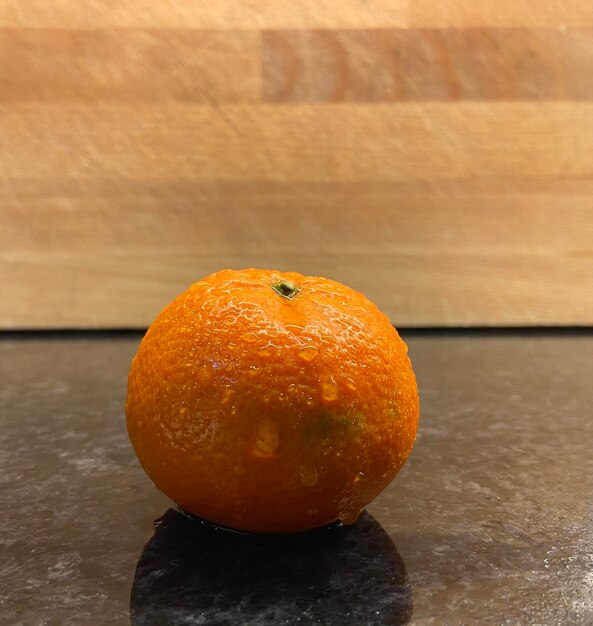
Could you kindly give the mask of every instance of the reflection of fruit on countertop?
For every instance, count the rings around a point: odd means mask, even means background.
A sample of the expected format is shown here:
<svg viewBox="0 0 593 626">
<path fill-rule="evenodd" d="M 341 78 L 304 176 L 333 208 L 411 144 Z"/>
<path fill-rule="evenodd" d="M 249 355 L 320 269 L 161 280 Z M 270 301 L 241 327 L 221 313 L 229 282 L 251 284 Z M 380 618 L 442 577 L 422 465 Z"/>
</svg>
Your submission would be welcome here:
<svg viewBox="0 0 593 626">
<path fill-rule="evenodd" d="M 418 393 L 406 346 L 388 320 L 367 297 L 329 279 L 254 269 L 241 271 L 220 271 L 197 283 L 170 303 L 152 324 L 142 342 L 130 370 L 126 410 L 129 435 L 141 463 L 158 488 L 190 512 L 221 525 L 253 531 L 288 532 L 314 528 L 339 519 L 346 523 L 355 522 L 361 509 L 385 488 L 402 466 L 412 449 L 418 422 Z"/>
<path fill-rule="evenodd" d="M 209 524 L 197 523 L 194 518 L 170 509 L 156 522 L 154 534 L 143 550 L 137 565 L 130 597 L 130 625 L 194 623 L 198 614 L 202 624 L 246 624 L 264 626 L 307 624 L 319 624 L 339 626 L 367 624 L 408 624 L 413 610 L 412 590 L 405 564 L 389 535 L 368 512 L 363 512 L 355 525 L 332 528 L 325 527 L 305 533 L 266 535 L 223 532 Z"/>
</svg>

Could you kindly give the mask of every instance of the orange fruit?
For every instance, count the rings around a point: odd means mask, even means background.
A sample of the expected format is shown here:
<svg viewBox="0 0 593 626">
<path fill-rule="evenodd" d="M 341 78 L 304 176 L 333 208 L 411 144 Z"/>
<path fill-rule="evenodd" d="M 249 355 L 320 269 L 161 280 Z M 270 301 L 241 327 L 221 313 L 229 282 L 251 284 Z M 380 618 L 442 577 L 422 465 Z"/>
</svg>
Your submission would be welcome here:
<svg viewBox="0 0 593 626">
<path fill-rule="evenodd" d="M 353 524 L 362 509 L 390 483 L 411 452 L 417 429 L 419 410 L 417 386 L 405 344 L 384 314 L 363 295 L 333 280 L 287 272 L 250 269 L 241 271 L 223 270 L 196 283 L 170 303 L 150 326 L 133 360 L 129 375 L 126 409 L 128 433 L 141 464 L 157 488 L 189 512 L 219 525 L 255 532 L 287 532 L 308 530 L 338 520 Z"/>
</svg>

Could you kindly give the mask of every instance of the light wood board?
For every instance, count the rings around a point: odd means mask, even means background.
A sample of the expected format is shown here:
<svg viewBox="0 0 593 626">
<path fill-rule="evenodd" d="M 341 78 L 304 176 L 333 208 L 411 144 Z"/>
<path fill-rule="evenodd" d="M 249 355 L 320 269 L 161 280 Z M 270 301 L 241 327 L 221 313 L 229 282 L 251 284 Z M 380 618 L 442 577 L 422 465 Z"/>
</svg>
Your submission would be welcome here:
<svg viewBox="0 0 593 626">
<path fill-rule="evenodd" d="M 406 2 L 353 0 L 304 2 L 222 0 L 218 2 L 152 2 L 0 0 L 0 328 L 101 328 L 146 326 L 170 298 L 204 275 L 224 267 L 272 267 L 330 276 L 365 292 L 400 326 L 593 325 L 593 4 L 587 0 L 560 2 Z"/>
</svg>

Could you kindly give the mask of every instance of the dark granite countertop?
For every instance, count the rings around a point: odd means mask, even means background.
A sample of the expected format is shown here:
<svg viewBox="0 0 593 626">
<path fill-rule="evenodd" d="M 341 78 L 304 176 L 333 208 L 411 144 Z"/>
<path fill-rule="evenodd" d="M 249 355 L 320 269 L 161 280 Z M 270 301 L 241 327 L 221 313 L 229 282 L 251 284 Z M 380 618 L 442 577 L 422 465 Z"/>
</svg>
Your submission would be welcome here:
<svg viewBox="0 0 593 626">
<path fill-rule="evenodd" d="M 127 370 L 140 335 L 3 336 L 0 346 L 0 419 L 1 497 L 0 624 L 202 624 L 206 625 L 347 624 L 593 624 L 593 334 L 575 333 L 405 333 L 420 385 L 421 423 L 417 445 L 404 471 L 352 528 L 324 529 L 299 537 L 245 537 L 204 526 L 178 513 L 170 501 L 156 491 L 139 466 L 126 436 L 123 411 Z"/>
</svg>

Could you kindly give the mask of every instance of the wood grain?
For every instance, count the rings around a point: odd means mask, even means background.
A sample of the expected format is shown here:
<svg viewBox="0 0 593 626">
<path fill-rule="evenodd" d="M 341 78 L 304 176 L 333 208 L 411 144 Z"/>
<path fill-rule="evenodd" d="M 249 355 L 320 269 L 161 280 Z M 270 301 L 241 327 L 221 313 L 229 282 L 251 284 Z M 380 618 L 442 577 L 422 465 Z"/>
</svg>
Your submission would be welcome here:
<svg viewBox="0 0 593 626">
<path fill-rule="evenodd" d="M 436 3 L 432 0 L 412 0 L 409 5 L 409 27 L 432 27 L 445 28 L 449 27 L 468 28 L 484 26 L 517 28 L 566 27 L 581 28 L 593 26 L 593 4 L 588 0 L 524 0 L 520 2 L 513 0 L 440 0 Z"/>
<path fill-rule="evenodd" d="M 156 246 L 161 254 L 222 255 L 227 248 L 244 255 L 260 249 L 275 255 L 314 255 L 322 249 L 329 254 L 369 255 L 378 251 L 412 256 L 449 255 L 454 241 L 456 256 L 544 256 L 556 253 L 562 257 L 586 255 L 593 241 L 593 222 L 592 218 L 593 178 L 566 180 L 560 183 L 544 179 L 479 179 L 472 182 L 447 181 L 424 188 L 414 183 L 382 183 L 369 186 L 365 183 L 226 183 L 223 196 L 218 185 L 210 183 L 145 184 L 125 182 L 99 195 L 93 185 L 82 187 L 71 180 L 63 180 L 60 191 L 50 196 L 42 190 L 35 196 L 30 188 L 0 199 L 8 215 L 3 244 L 4 253 L 101 250 L 116 253 L 131 245 L 130 234 L 136 251 L 152 252 Z M 82 215 L 76 209 L 81 203 L 87 208 Z M 29 224 L 27 230 L 19 229 L 20 221 Z M 57 228 L 46 228 L 52 221 Z"/>
<path fill-rule="evenodd" d="M 96 31 L 19 29 L 15 30 L 0 30 L 0 59 L 12 59 L 0 64 L 0 102 L 66 103 L 71 102 L 116 102 L 133 103 L 184 102 L 208 104 L 258 101 L 260 89 L 260 54 L 259 35 L 255 32 L 242 31 L 152 30 L 102 30 Z M 210 62 L 215 56 L 217 64 Z"/>
<path fill-rule="evenodd" d="M 592 304 L 590 260 L 585 258 L 569 258 L 561 265 L 552 257 L 507 258 L 474 256 L 418 257 L 399 256 L 389 253 L 360 256 L 319 254 L 313 259 L 299 254 L 278 256 L 260 251 L 252 252 L 248 265 L 228 250 L 224 255 L 197 258 L 195 254 L 155 255 L 147 252 L 144 256 L 84 253 L 75 256 L 59 253 L 31 254 L 15 263 L 11 269 L 11 279 L 0 307 L 0 321 L 4 328 L 80 328 L 145 327 L 167 302 L 196 280 L 219 268 L 247 266 L 299 270 L 307 274 L 322 275 L 346 282 L 375 301 L 397 326 L 471 326 L 589 324 Z M 19 308 L 19 319 L 14 321 L 15 301 Z M 560 317 L 558 310 L 567 311 Z"/>
<path fill-rule="evenodd" d="M 95 193 L 100 184 L 85 186 L 67 180 L 49 196 L 43 189 L 36 199 L 28 187 L 1 201 L 9 208 L 8 223 L 14 225 L 3 232 L 1 281 L 6 287 L 0 317 L 3 327 L 76 327 L 145 326 L 167 301 L 194 281 L 218 268 L 251 266 L 289 268 L 343 280 L 373 298 L 397 324 L 409 326 L 440 325 L 588 324 L 593 304 L 593 274 L 591 270 L 593 231 L 592 208 L 593 180 L 565 180 L 508 178 L 445 182 L 423 188 L 411 182 L 369 185 L 362 183 L 325 184 L 237 183 L 220 186 L 212 183 L 122 184 L 103 196 Z"/>
<path fill-rule="evenodd" d="M 56 106 L 15 105 L 0 107 L 0 135 L 4 144 L 3 174 L 16 186 L 21 178 L 46 181 L 64 173 L 83 182 L 91 178 L 104 179 L 106 186 L 119 179 L 171 181 L 177 180 L 356 181 L 422 181 L 490 176 L 583 176 L 593 174 L 593 103 L 505 103 L 411 104 L 359 105 L 344 104 L 310 105 L 228 105 L 215 108 L 179 105 L 143 107 L 70 105 Z"/>
<path fill-rule="evenodd" d="M 593 324 L 593 4 L 588 0 L 440 2 L 397 0 L 248 0 L 117 1 L 113 0 L 0 0 L 0 328 L 145 327 L 169 299 L 200 277 L 223 267 L 275 267 L 325 275 L 345 282 L 373 297 L 398 326 Z"/>
<path fill-rule="evenodd" d="M 284 28 L 331 28 L 398 27 L 407 25 L 409 0 L 340 0 L 339 4 L 334 0 L 162 0 L 156 2 L 149 0 L 59 0 L 0 0 L 0 27 L 73 28 L 91 29 L 102 28 L 164 28 L 237 29 Z"/>
<path fill-rule="evenodd" d="M 267 31 L 262 34 L 263 98 L 270 102 L 364 102 L 438 100 L 593 100 L 593 30 L 561 31 L 548 29 L 474 29 L 464 29 L 287 31 Z"/>
</svg>

